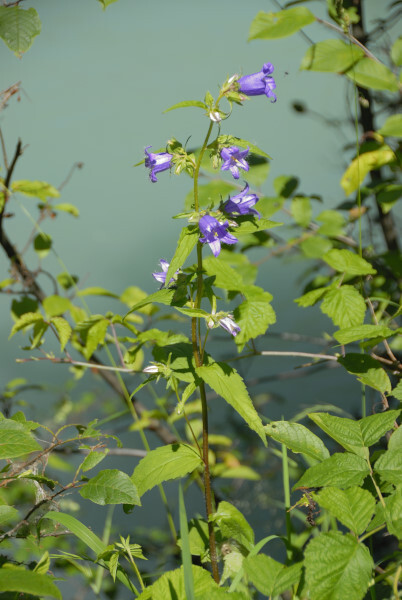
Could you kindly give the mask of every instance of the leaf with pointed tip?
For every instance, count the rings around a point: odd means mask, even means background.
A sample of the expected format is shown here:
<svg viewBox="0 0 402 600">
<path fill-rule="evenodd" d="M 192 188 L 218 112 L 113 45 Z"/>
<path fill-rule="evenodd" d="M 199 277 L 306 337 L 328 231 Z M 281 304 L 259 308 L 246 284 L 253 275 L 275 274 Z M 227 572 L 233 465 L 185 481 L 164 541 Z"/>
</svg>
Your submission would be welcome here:
<svg viewBox="0 0 402 600">
<path fill-rule="evenodd" d="M 320 491 L 314 498 L 320 505 L 327 510 L 345 526 L 357 535 L 361 535 L 366 529 L 374 513 L 376 504 L 375 498 L 370 492 L 359 487 L 352 487 L 344 490 L 334 487 L 327 487 Z"/>
<path fill-rule="evenodd" d="M 322 461 L 329 457 L 329 452 L 320 438 L 313 433 L 306 427 L 298 423 L 283 421 L 276 421 L 264 426 L 267 436 L 271 437 L 277 442 L 285 444 L 292 452 L 304 454 L 317 461 Z"/>
<path fill-rule="evenodd" d="M 206 110 L 208 109 L 207 105 L 204 102 L 200 101 L 194 100 L 192 101 L 183 101 L 174 105 L 173 105 L 164 111 L 163 110 L 163 114 L 179 108 L 190 107 L 197 107 Z"/>
<path fill-rule="evenodd" d="M 370 471 L 367 461 L 361 457 L 350 453 L 347 452 L 343 453 L 334 453 L 331 457 L 308 469 L 293 487 L 294 490 L 304 487 L 309 488 L 315 487 L 334 486 L 344 489 L 357 485 L 361 485 L 364 480 Z"/>
</svg>

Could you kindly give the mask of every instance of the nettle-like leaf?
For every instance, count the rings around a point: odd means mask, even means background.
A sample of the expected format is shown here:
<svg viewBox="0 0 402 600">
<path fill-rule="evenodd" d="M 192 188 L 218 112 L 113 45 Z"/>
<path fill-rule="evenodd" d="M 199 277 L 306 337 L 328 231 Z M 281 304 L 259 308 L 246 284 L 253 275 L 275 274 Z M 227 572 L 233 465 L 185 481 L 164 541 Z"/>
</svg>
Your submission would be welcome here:
<svg viewBox="0 0 402 600">
<path fill-rule="evenodd" d="M 332 242 L 327 238 L 322 237 L 318 235 L 314 235 L 304 240 L 300 243 L 300 248 L 305 256 L 308 258 L 320 258 L 329 251 L 332 247 Z"/>
<path fill-rule="evenodd" d="M 237 371 L 225 363 L 217 362 L 211 364 L 196 368 L 196 373 L 220 396 L 226 400 L 246 422 L 260 437 L 265 445 L 267 445 L 263 424 L 253 404 L 243 380 Z"/>
<path fill-rule="evenodd" d="M 396 334 L 397 332 L 384 325 L 379 325 L 363 324 L 363 325 L 341 329 L 337 331 L 333 334 L 334 338 L 341 344 L 344 345 L 349 343 L 366 339 L 379 338 L 385 339 Z"/>
<path fill-rule="evenodd" d="M 55 294 L 48 296 L 44 299 L 42 304 L 45 311 L 47 317 L 52 317 L 59 316 L 66 312 L 70 309 L 71 305 L 71 301 L 69 299 Z"/>
<path fill-rule="evenodd" d="M 348 196 L 354 192 L 361 184 L 369 172 L 387 164 L 393 163 L 396 159 L 395 153 L 389 146 L 383 145 L 378 149 L 360 154 L 359 157 L 353 160 L 343 175 L 340 183 L 344 191 L 346 196 Z"/>
<path fill-rule="evenodd" d="M 302 70 L 309 70 L 325 72 L 335 72 L 339 73 L 347 70 L 355 63 L 364 56 L 364 52 L 358 47 L 338 39 L 331 39 L 319 42 L 309 47 L 303 58 L 300 68 Z"/>
<path fill-rule="evenodd" d="M 25 455 L 33 452 L 42 450 L 41 446 L 38 443 L 32 436 L 24 425 L 11 419 L 2 419 L 0 422 L 0 459 L 10 459 Z"/>
<path fill-rule="evenodd" d="M 394 485 L 398 485 L 402 483 L 402 453 L 399 448 L 395 449 L 389 449 L 379 457 L 374 466 L 375 472 L 379 474 L 382 479 Z"/>
<path fill-rule="evenodd" d="M 374 497 L 370 492 L 359 487 L 353 487 L 343 490 L 333 487 L 327 487 L 319 492 L 315 497 L 319 504 L 337 518 L 340 522 L 357 535 L 362 534 L 366 529 L 375 511 L 376 501 Z"/>
<path fill-rule="evenodd" d="M 137 600 L 166 600 L 173 597 L 176 600 L 189 600 L 187 596 L 185 587 L 183 567 L 173 571 L 169 571 L 165 573 L 154 583 L 146 588 L 137 598 Z M 194 586 L 194 590 L 196 595 L 195 600 L 199 600 L 207 598 L 214 598 L 213 594 L 219 591 L 219 587 L 212 578 L 209 572 L 203 568 L 198 566 L 192 565 L 192 569 Z"/>
<path fill-rule="evenodd" d="M 79 323 L 75 326 L 75 330 L 80 333 L 85 345 L 83 352 L 84 355 L 87 360 L 92 356 L 99 344 L 103 344 L 104 342 L 109 322 L 106 318 L 101 315 L 94 315 L 86 321 Z"/>
<path fill-rule="evenodd" d="M 233 538 L 249 550 L 251 550 L 254 544 L 254 532 L 253 530 L 241 512 L 231 504 L 225 501 L 220 502 L 216 512 L 213 517 L 221 532 L 223 538 Z"/>
<path fill-rule="evenodd" d="M 208 257 L 203 262 L 203 266 L 208 276 L 214 277 L 213 285 L 229 291 L 242 289 L 244 284 L 242 278 L 238 272 L 227 263 L 227 262 L 214 257 Z"/>
<path fill-rule="evenodd" d="M 275 312 L 270 303 L 272 299 L 272 295 L 257 286 L 244 286 L 241 292 L 246 296 L 246 300 L 237 307 L 234 312 L 234 317 L 236 322 L 240 327 L 240 331 L 237 335 L 235 340 L 240 352 L 243 349 L 247 341 L 265 333 L 269 326 L 276 322 L 276 317 Z"/>
<path fill-rule="evenodd" d="M 195 107 L 200 108 L 204 110 L 208 110 L 208 107 L 204 102 L 196 100 L 192 100 L 188 101 L 183 101 L 176 104 L 163 111 L 163 114 L 179 108 L 191 107 Z"/>
<path fill-rule="evenodd" d="M 25 329 L 38 323 L 43 322 L 43 317 L 40 313 L 34 312 L 26 312 L 19 317 L 13 326 L 10 333 L 10 338 L 17 332 Z"/>
<path fill-rule="evenodd" d="M 374 566 L 373 560 L 367 547 L 359 543 L 355 537 L 349 534 L 344 535 L 339 532 L 329 532 L 320 534 L 309 543 L 305 551 L 306 578 L 311 600 L 358 600 L 362 600 L 366 592 L 371 579 Z"/>
<path fill-rule="evenodd" d="M 341 287 L 333 288 L 326 291 L 323 301 L 320 307 L 321 311 L 329 316 L 335 325 L 344 328 L 360 325 L 363 323 L 366 310 L 366 305 L 364 299 L 358 291 L 352 285 L 342 285 Z"/>
<path fill-rule="evenodd" d="M 353 275 L 362 275 L 375 274 L 376 270 L 363 258 L 349 250 L 343 249 L 332 249 L 322 257 L 325 262 L 334 269 L 342 273 Z"/>
<path fill-rule="evenodd" d="M 386 90 L 393 92 L 398 92 L 398 80 L 394 73 L 387 67 L 383 64 L 366 56 L 352 66 L 351 69 L 346 72 L 346 76 L 357 84 L 357 85 L 367 89 Z"/>
<path fill-rule="evenodd" d="M 267 436 L 271 437 L 277 442 L 285 444 L 292 452 L 303 454 L 317 461 L 322 461 L 329 457 L 329 452 L 320 438 L 313 433 L 306 427 L 298 423 L 283 421 L 276 421 L 264 426 Z"/>
<path fill-rule="evenodd" d="M 170 263 L 166 276 L 166 282 L 169 282 L 179 268 L 183 267 L 188 257 L 191 253 L 197 243 L 199 236 L 198 226 L 190 225 L 183 228 L 180 234 L 175 253 Z"/>
<path fill-rule="evenodd" d="M 385 523 L 389 532 L 400 540 L 402 540 L 402 487 L 400 486 L 395 492 L 384 498 L 385 508 L 381 503 L 377 503 L 374 517 L 367 528 L 368 532 L 372 531 Z"/>
<path fill-rule="evenodd" d="M 194 448 L 186 444 L 176 444 L 163 446 L 149 452 L 139 463 L 135 469 L 131 478 L 138 490 L 140 497 L 147 491 L 165 481 L 180 478 L 195 470 L 202 462 L 200 455 Z"/>
<path fill-rule="evenodd" d="M 119 504 L 142 505 L 135 485 L 130 477 L 125 473 L 116 469 L 109 469 L 101 471 L 80 489 L 80 496 L 102 506 L 108 504 Z"/>
<path fill-rule="evenodd" d="M 343 489 L 362 484 L 366 476 L 369 474 L 370 470 L 366 460 L 361 457 L 347 452 L 344 453 L 335 453 L 329 458 L 316 465 L 310 467 L 293 487 L 293 490 L 304 487 L 308 488 L 330 486 L 336 486 Z"/>
<path fill-rule="evenodd" d="M 248 40 L 259 39 L 276 39 L 289 36 L 315 21 L 314 15 L 305 7 L 296 7 L 289 9 L 274 13 L 267 13 L 260 11 L 251 23 Z"/>
<path fill-rule="evenodd" d="M 4 6 L 0 7 L 0 36 L 11 50 L 18 56 L 27 51 L 32 45 L 34 37 L 40 33 L 41 29 L 41 22 L 38 16 L 37 12 L 33 7 L 26 10 L 21 8 L 18 6 Z"/>
<path fill-rule="evenodd" d="M 356 375 L 358 380 L 362 383 L 371 387 L 383 393 L 387 392 L 391 392 L 391 384 L 388 375 L 382 367 L 380 363 L 370 356 L 354 353 L 350 353 L 338 358 L 338 362 L 350 373 Z"/>
<path fill-rule="evenodd" d="M 255 556 L 249 556 L 244 560 L 243 565 L 244 571 L 258 591 L 269 597 L 277 596 L 290 589 L 300 580 L 302 569 L 302 562 L 296 563 L 287 567 L 270 557 L 263 554 Z"/>
<path fill-rule="evenodd" d="M 311 290 L 300 297 L 294 300 L 299 306 L 303 307 L 307 307 L 312 306 L 318 302 L 331 288 L 325 287 L 322 287 Z"/>
<path fill-rule="evenodd" d="M 50 576 L 43 574 L 27 570 L 21 567 L 15 567 L 11 568 L 2 568 L 0 572 L 0 592 L 15 592 L 19 594 L 26 594 L 38 597 L 50 596 L 59 600 L 62 600 L 62 595 Z"/>
<path fill-rule="evenodd" d="M 89 471 L 102 461 L 108 454 L 109 450 L 107 449 L 104 451 L 92 451 L 88 454 L 84 460 L 81 465 L 81 470 L 84 472 Z"/>
<path fill-rule="evenodd" d="M 50 319 L 50 323 L 53 325 L 57 332 L 60 342 L 61 351 L 63 351 L 65 347 L 71 336 L 72 332 L 71 326 L 69 324 L 64 318 L 56 316 Z"/>
</svg>

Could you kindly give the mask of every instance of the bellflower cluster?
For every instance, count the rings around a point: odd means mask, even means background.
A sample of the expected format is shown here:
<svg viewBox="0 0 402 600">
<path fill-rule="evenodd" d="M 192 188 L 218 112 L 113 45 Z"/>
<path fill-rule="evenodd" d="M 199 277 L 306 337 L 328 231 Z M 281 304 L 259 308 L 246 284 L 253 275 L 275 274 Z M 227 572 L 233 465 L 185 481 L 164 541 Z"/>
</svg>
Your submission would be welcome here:
<svg viewBox="0 0 402 600">
<path fill-rule="evenodd" d="M 236 237 L 231 234 L 227 231 L 228 222 L 221 223 L 216 219 L 209 215 L 204 215 L 199 221 L 199 228 L 203 237 L 200 237 L 200 242 L 204 243 L 208 243 L 215 257 L 219 256 L 221 249 L 221 243 L 234 244 L 238 241 Z"/>
<path fill-rule="evenodd" d="M 227 148 L 223 148 L 220 153 L 223 160 L 223 163 L 221 167 L 221 171 L 230 170 L 232 174 L 235 179 L 239 179 L 239 167 L 246 171 L 249 171 L 249 166 L 245 158 L 249 152 L 249 148 L 242 151 L 236 146 L 232 146 Z"/>
<path fill-rule="evenodd" d="M 229 198 L 223 205 L 223 210 L 228 214 L 235 213 L 239 215 L 244 215 L 255 214 L 260 218 L 261 216 L 259 212 L 252 207 L 257 203 L 259 199 L 257 195 L 253 193 L 249 193 L 249 187 L 246 182 L 245 188 L 238 194 Z"/>
<path fill-rule="evenodd" d="M 163 259 L 160 259 L 160 263 L 162 270 L 162 272 L 158 272 L 152 273 L 153 277 L 162 284 L 161 287 L 162 287 L 167 284 L 166 283 L 166 275 L 169 268 L 170 263 Z M 174 278 L 171 278 L 169 282 L 170 283 L 174 282 Z M 177 270 L 175 274 L 176 275 L 177 275 L 179 271 Z"/>
<path fill-rule="evenodd" d="M 248 96 L 253 96 L 265 94 L 268 98 L 272 98 L 271 102 L 276 102 L 276 96 L 274 92 L 276 85 L 275 81 L 271 74 L 275 70 L 272 64 L 268 62 L 264 64 L 262 68 L 259 72 L 241 77 L 238 81 L 238 90 Z"/>
<path fill-rule="evenodd" d="M 152 182 L 157 182 L 156 172 L 157 173 L 171 168 L 172 155 L 166 152 L 156 153 L 151 153 L 147 151 L 151 146 L 145 148 L 146 157 L 145 160 L 145 167 L 150 168 L 150 173 L 149 175 Z"/>
</svg>

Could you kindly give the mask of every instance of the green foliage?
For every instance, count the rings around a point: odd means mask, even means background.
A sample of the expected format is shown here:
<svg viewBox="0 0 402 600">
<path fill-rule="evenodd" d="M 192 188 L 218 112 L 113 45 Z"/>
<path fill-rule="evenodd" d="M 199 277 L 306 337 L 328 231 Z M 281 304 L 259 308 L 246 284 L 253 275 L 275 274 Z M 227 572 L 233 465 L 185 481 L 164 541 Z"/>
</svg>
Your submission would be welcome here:
<svg viewBox="0 0 402 600">
<path fill-rule="evenodd" d="M 13 420 L 4 418 L 0 420 L 0 459 L 11 459 L 26 455 L 32 452 L 41 450 L 41 447 L 28 431 L 24 425 Z"/>
<path fill-rule="evenodd" d="M 26 10 L 16 6 L 4 6 L 0 7 L 0 36 L 4 41 L 10 50 L 14 52 L 18 58 L 31 47 L 34 37 L 40 33 L 41 29 L 41 22 L 38 16 L 37 12 L 33 7 Z"/>
<path fill-rule="evenodd" d="M 345 72 L 360 59 L 364 56 L 363 50 L 351 44 L 348 44 L 341 40 L 330 39 L 314 44 L 310 46 L 303 58 L 300 68 L 305 70 L 309 70 L 327 72 Z"/>
<path fill-rule="evenodd" d="M 267 596 L 276 596 L 288 590 L 299 581 L 302 567 L 302 563 L 296 563 L 287 567 L 268 556 L 260 555 L 249 557 L 244 561 L 244 569 L 254 586 L 263 594 Z"/>
<path fill-rule="evenodd" d="M 269 13 L 259 12 L 251 24 L 249 34 L 249 40 L 258 39 L 275 39 L 289 36 L 315 21 L 314 15 L 305 7 L 296 7 L 291 9 L 285 10 L 275 13 Z"/>
<path fill-rule="evenodd" d="M 284 444 L 295 453 L 301 453 L 316 461 L 321 461 L 329 457 L 329 453 L 322 440 L 302 424 L 283 421 L 272 422 L 264 427 L 266 434 L 276 441 Z"/>
<path fill-rule="evenodd" d="M 80 494 L 83 498 L 88 499 L 95 503 L 100 505 L 113 504 L 120 504 L 141 505 L 136 486 L 127 474 L 116 469 L 110 469 L 101 471 L 94 477 L 87 482 L 84 487 L 80 489 Z"/>
<path fill-rule="evenodd" d="M 20 567 L 16 567 L 13 565 L 9 565 L 9 568 L 2 568 L 0 575 L 0 592 L 14 592 L 44 597 L 51 597 L 59 600 L 63 599 L 61 593 L 50 577 L 46 575 L 26 570 Z"/>
</svg>

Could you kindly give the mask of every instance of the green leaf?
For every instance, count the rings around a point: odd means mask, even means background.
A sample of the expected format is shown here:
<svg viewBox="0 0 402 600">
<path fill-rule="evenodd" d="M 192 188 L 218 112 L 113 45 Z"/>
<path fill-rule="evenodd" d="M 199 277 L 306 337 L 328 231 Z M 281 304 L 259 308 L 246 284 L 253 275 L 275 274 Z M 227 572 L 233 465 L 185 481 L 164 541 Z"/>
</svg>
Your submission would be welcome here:
<svg viewBox="0 0 402 600">
<path fill-rule="evenodd" d="M 344 249 L 341 250 L 337 249 L 332 249 L 321 258 L 334 269 L 340 272 L 352 275 L 362 275 L 375 274 L 376 270 L 367 261 L 351 251 Z"/>
<path fill-rule="evenodd" d="M 75 217 L 79 217 L 79 209 L 74 205 L 70 203 L 59 203 L 57 204 L 53 204 L 52 207 L 53 210 L 56 210 L 70 214 Z"/>
<path fill-rule="evenodd" d="M 121 504 L 142 505 L 138 495 L 136 487 L 133 482 L 127 474 L 116 469 L 109 469 L 101 471 L 84 486 L 79 490 L 82 497 L 102 506 L 108 504 Z"/>
<path fill-rule="evenodd" d="M 320 463 L 309 468 L 293 487 L 294 490 L 303 487 L 309 488 L 314 487 L 334 486 L 342 488 L 346 488 L 361 484 L 370 471 L 368 464 L 364 459 L 357 455 L 345 452 L 346 453 L 335 453 L 329 458 Z"/>
<path fill-rule="evenodd" d="M 399 138 L 402 138 L 402 114 L 395 114 L 388 117 L 383 126 L 378 131 L 381 135 Z"/>
<path fill-rule="evenodd" d="M 394 485 L 398 485 L 402 483 L 402 454 L 399 448 L 395 449 L 389 449 L 379 457 L 374 466 L 375 472 L 379 474 L 382 479 Z"/>
<path fill-rule="evenodd" d="M 244 570 L 257 590 L 265 596 L 276 597 L 286 591 L 291 589 L 293 585 L 299 581 L 302 569 L 302 562 L 297 563 L 287 567 L 268 556 L 261 554 L 255 556 L 248 556 L 243 563 Z"/>
<path fill-rule="evenodd" d="M 359 543 L 357 539 L 349 534 L 344 535 L 339 532 L 328 532 L 319 535 L 310 541 L 305 551 L 306 580 L 312 600 L 363 600 L 372 576 L 373 560 L 367 547 Z"/>
<path fill-rule="evenodd" d="M 300 297 L 294 300 L 299 306 L 303 307 L 307 307 L 312 306 L 325 294 L 331 289 L 327 287 L 321 287 L 312 290 L 308 292 Z"/>
<path fill-rule="evenodd" d="M 43 322 L 43 317 L 40 313 L 32 312 L 25 312 L 22 316 L 18 318 L 11 330 L 9 338 L 11 338 L 15 333 L 35 324 Z"/>
<path fill-rule="evenodd" d="M 118 0 L 98 0 L 98 1 L 102 6 L 103 10 L 106 10 L 107 7 L 112 4 L 116 2 Z"/>
<path fill-rule="evenodd" d="M 312 214 L 312 210 L 310 198 L 306 197 L 297 196 L 292 199 L 291 206 L 291 213 L 293 217 L 297 224 L 303 227 L 307 227 L 311 220 Z"/>
<path fill-rule="evenodd" d="M 322 224 L 317 231 L 318 234 L 324 235 L 330 237 L 336 237 L 344 233 L 344 229 L 346 222 L 344 217 L 341 213 L 334 210 L 323 210 L 315 219 Z"/>
<path fill-rule="evenodd" d="M 185 586 L 186 598 L 189 600 L 194 600 L 195 598 L 193 573 L 192 570 L 192 561 L 190 549 L 189 535 L 186 512 L 182 488 L 179 483 L 179 513 L 180 525 L 181 549 L 183 568 L 184 588 Z"/>
<path fill-rule="evenodd" d="M 102 461 L 108 454 L 107 448 L 105 451 L 91 451 L 84 460 L 81 465 L 81 470 L 84 472 L 89 471 Z"/>
<path fill-rule="evenodd" d="M 366 309 L 366 305 L 364 299 L 358 291 L 352 285 L 342 285 L 341 287 L 328 290 L 322 303 L 320 308 L 323 313 L 328 315 L 332 320 L 334 324 L 342 328 L 345 328 L 362 324 L 364 320 Z"/>
<path fill-rule="evenodd" d="M 370 356 L 354 353 L 350 353 L 338 358 L 338 362 L 350 373 L 356 375 L 360 382 L 373 388 L 383 393 L 387 392 L 391 392 L 391 384 L 388 376 L 384 369 L 382 368 L 380 363 Z"/>
<path fill-rule="evenodd" d="M 170 288 L 164 288 L 154 293 L 147 296 L 135 304 L 126 314 L 124 318 L 133 312 L 141 309 L 152 303 L 158 303 L 173 306 L 181 306 L 187 302 L 186 289 L 180 286 L 176 289 Z"/>
<path fill-rule="evenodd" d="M 71 303 L 69 299 L 62 297 L 58 295 L 51 295 L 46 297 L 43 301 L 43 307 L 46 313 L 47 317 L 52 317 L 61 315 L 66 312 L 71 308 Z"/>
<path fill-rule="evenodd" d="M 384 498 L 385 506 L 384 508 L 381 503 L 377 503 L 375 515 L 368 527 L 367 530 L 369 532 L 386 523 L 388 529 L 391 534 L 396 536 L 400 540 L 402 540 L 402 489 L 400 486 L 394 493 Z"/>
<path fill-rule="evenodd" d="M 187 600 L 186 592 L 184 583 L 183 566 L 179 569 L 165 572 L 155 583 L 145 589 L 137 598 L 137 600 L 166 600 L 170 599 L 179 600 Z M 214 581 L 208 571 L 201 567 L 192 565 L 194 588 L 196 595 L 196 600 L 213 598 L 214 591 L 219 590 L 218 586 Z"/>
<path fill-rule="evenodd" d="M 139 463 L 135 469 L 132 476 L 132 480 L 137 487 L 140 497 L 147 491 L 165 481 L 182 477 L 195 470 L 202 462 L 200 456 L 196 450 L 187 444 L 176 444 L 163 446 L 149 452 Z"/>
<path fill-rule="evenodd" d="M 93 315 L 91 318 L 76 325 L 75 330 L 80 333 L 84 342 L 85 346 L 83 353 L 87 360 L 90 358 L 97 348 L 99 344 L 103 344 L 109 323 L 102 315 Z"/>
<path fill-rule="evenodd" d="M 340 73 L 344 72 L 360 59 L 364 56 L 363 50 L 354 45 L 346 43 L 338 39 L 329 39 L 312 45 L 308 49 L 303 58 L 300 68 L 302 70 L 310 70 L 324 72 L 335 72 Z"/>
<path fill-rule="evenodd" d="M 226 400 L 246 422 L 261 438 L 264 444 L 267 445 L 266 438 L 262 422 L 257 412 L 254 407 L 243 380 L 236 370 L 225 363 L 215 362 L 211 364 L 196 368 L 197 374 L 220 396 Z"/>
<path fill-rule="evenodd" d="M 338 342 L 343 345 L 353 342 L 365 339 L 380 338 L 387 338 L 397 333 L 384 325 L 378 325 L 364 324 L 362 325 L 338 330 L 333 335 Z"/>
<path fill-rule="evenodd" d="M 392 395 L 397 399 L 402 401 L 402 379 L 396 386 L 396 387 L 392 389 Z"/>
<path fill-rule="evenodd" d="M 392 60 L 396 66 L 402 66 L 402 36 L 400 36 L 394 43 L 391 49 L 391 56 Z"/>
<path fill-rule="evenodd" d="M 330 240 L 326 238 L 322 237 L 318 235 L 315 235 L 304 240 L 300 244 L 300 248 L 304 254 L 308 258 L 322 258 L 323 254 L 327 253 L 332 248 L 332 244 Z"/>
<path fill-rule="evenodd" d="M 243 216 L 237 217 L 238 226 L 231 229 L 231 230 L 237 237 L 242 235 L 246 235 L 254 233 L 275 227 L 283 225 L 282 223 L 269 220 L 264 218 L 258 219 L 254 217 L 250 216 Z"/>
<path fill-rule="evenodd" d="M 259 39 L 275 39 L 289 36 L 315 21 L 314 15 L 305 7 L 297 7 L 291 9 L 285 10 L 275 13 L 267 13 L 260 11 L 251 23 L 248 40 Z"/>
<path fill-rule="evenodd" d="M 40 233 L 34 238 L 33 245 L 34 249 L 37 253 L 41 259 L 45 258 L 49 252 L 52 246 L 52 237 L 45 233 Z"/>
<path fill-rule="evenodd" d="M 348 196 L 359 188 L 366 176 L 370 171 L 375 170 L 387 164 L 393 163 L 396 159 L 396 157 L 392 149 L 388 145 L 384 145 L 375 150 L 366 152 L 361 154 L 351 162 L 349 166 L 346 170 L 341 179 L 340 184 L 343 189 L 346 196 Z"/>
<path fill-rule="evenodd" d="M 241 277 L 234 268 L 230 267 L 228 263 L 217 258 L 213 257 L 208 257 L 203 262 L 203 266 L 208 276 L 215 277 L 213 285 L 226 290 L 240 290 L 244 285 Z"/>
<path fill-rule="evenodd" d="M 68 514 L 60 512 L 50 511 L 45 514 L 43 518 L 49 519 L 64 526 L 66 528 L 77 537 L 97 555 L 97 556 L 106 550 L 106 544 L 88 528 L 74 517 Z"/>
<path fill-rule="evenodd" d="M 68 322 L 64 318 L 60 317 L 53 317 L 50 321 L 56 329 L 60 342 L 61 351 L 63 351 L 72 334 L 72 330 Z"/>
<path fill-rule="evenodd" d="M 220 529 L 223 538 L 233 538 L 250 551 L 254 544 L 254 532 L 253 530 L 241 512 L 231 504 L 225 501 L 220 502 L 216 512 L 213 517 L 214 523 L 216 523 Z"/>
<path fill-rule="evenodd" d="M 212 180 L 207 184 L 199 186 L 198 191 L 198 199 L 199 207 L 202 208 L 216 205 L 219 200 L 225 200 L 230 193 L 239 191 L 239 188 L 233 184 L 218 180 Z M 192 189 L 186 196 L 184 201 L 185 209 L 188 210 L 194 210 L 194 193 Z"/>
<path fill-rule="evenodd" d="M 26 427 L 22 424 L 10 419 L 2 419 L 0 422 L 0 459 L 10 459 L 25 455 L 33 452 L 42 450 L 42 448 L 26 429 Z"/>
<path fill-rule="evenodd" d="M 201 101 L 194 100 L 190 101 L 183 101 L 174 105 L 173 105 L 164 111 L 163 110 L 163 114 L 179 108 L 190 107 L 198 107 L 203 109 L 206 110 L 208 109 L 207 105 L 203 102 Z"/>
<path fill-rule="evenodd" d="M 382 209 L 385 214 L 389 212 L 392 208 L 396 202 L 402 198 L 402 185 L 396 184 L 385 184 L 377 194 L 377 199 L 380 204 Z"/>
<path fill-rule="evenodd" d="M 345 526 L 357 535 L 362 534 L 366 529 L 375 511 L 376 501 L 372 494 L 368 491 L 358 487 L 353 487 L 343 490 L 333 487 L 328 487 L 320 491 L 315 497 L 319 504 L 334 516 Z"/>
<path fill-rule="evenodd" d="M 33 7 L 26 10 L 22 9 L 18 6 L 11 6 L 9 7 L 0 7 L 0 36 L 9 48 L 18 56 L 25 52 L 29 49 L 33 42 L 34 37 L 40 33 L 41 29 L 41 22 L 38 16 L 37 12 Z"/>
<path fill-rule="evenodd" d="M 96 286 L 87 288 L 78 291 L 77 295 L 81 297 L 91 295 L 109 297 L 118 299 L 119 295 L 115 294 L 104 288 Z"/>
<path fill-rule="evenodd" d="M 293 453 L 301 453 L 315 460 L 322 461 L 329 457 L 329 452 L 320 438 L 314 434 L 306 427 L 300 424 L 286 421 L 276 421 L 264 426 L 265 431 L 267 435 L 276 441 L 285 444 Z"/>
<path fill-rule="evenodd" d="M 4 568 L 0 569 L 0 592 L 16 592 L 20 594 L 25 594 L 43 597 L 48 596 L 62 600 L 62 594 L 53 582 L 51 577 L 46 575 L 26 570 L 17 566 L 16 568 Z"/>
<path fill-rule="evenodd" d="M 367 89 L 386 90 L 393 92 L 397 92 L 399 88 L 397 79 L 393 72 L 383 64 L 367 57 L 364 57 L 352 66 L 350 70 L 346 72 L 346 76 L 357 84 L 357 85 Z"/>
<path fill-rule="evenodd" d="M 0 525 L 3 526 L 3 524 L 7 524 L 13 521 L 17 521 L 19 517 L 19 515 L 18 510 L 11 506 L 5 505 L 0 505 Z"/>
<path fill-rule="evenodd" d="M 180 342 L 160 347 L 158 346 L 153 349 L 153 353 L 154 357 L 157 362 L 169 363 L 170 368 L 174 373 L 175 377 L 180 380 L 192 384 L 197 380 L 197 376 L 195 372 L 195 363 L 192 345 L 189 343 Z"/>
<path fill-rule="evenodd" d="M 50 184 L 46 182 L 40 181 L 19 180 L 13 182 L 11 188 L 13 192 L 17 192 L 25 195 L 29 197 L 33 197 L 41 199 L 42 201 L 46 201 L 50 197 L 56 198 L 60 196 L 60 192 L 56 188 Z M 4 10 L 0 6 L 0 16 L 1 14 L 1 10 Z M 9 10 L 11 9 L 4 9 Z"/>
<path fill-rule="evenodd" d="M 176 250 L 174 255 L 170 263 L 166 276 L 166 282 L 169 282 L 179 268 L 183 267 L 188 257 L 197 243 L 199 236 L 199 232 L 198 227 L 191 225 L 183 228 L 180 234 Z"/>
<path fill-rule="evenodd" d="M 278 197 L 289 198 L 297 188 L 299 184 L 299 178 L 292 176 L 282 175 L 275 178 L 273 185 L 275 191 Z"/>
<path fill-rule="evenodd" d="M 211 315 L 209 313 L 202 309 L 190 308 L 173 307 L 177 310 L 177 311 L 189 317 L 200 318 L 205 318 Z"/>
<path fill-rule="evenodd" d="M 270 304 L 272 298 L 271 294 L 262 290 L 256 286 L 246 286 L 242 291 L 246 296 L 246 300 L 237 307 L 234 312 L 234 316 L 236 323 L 240 326 L 241 330 L 237 335 L 235 341 L 241 351 L 247 341 L 265 333 L 268 328 L 268 326 L 276 322 L 276 316 L 274 310 Z M 247 290 L 250 290 L 255 287 L 256 292 L 247 293 Z"/>
</svg>

